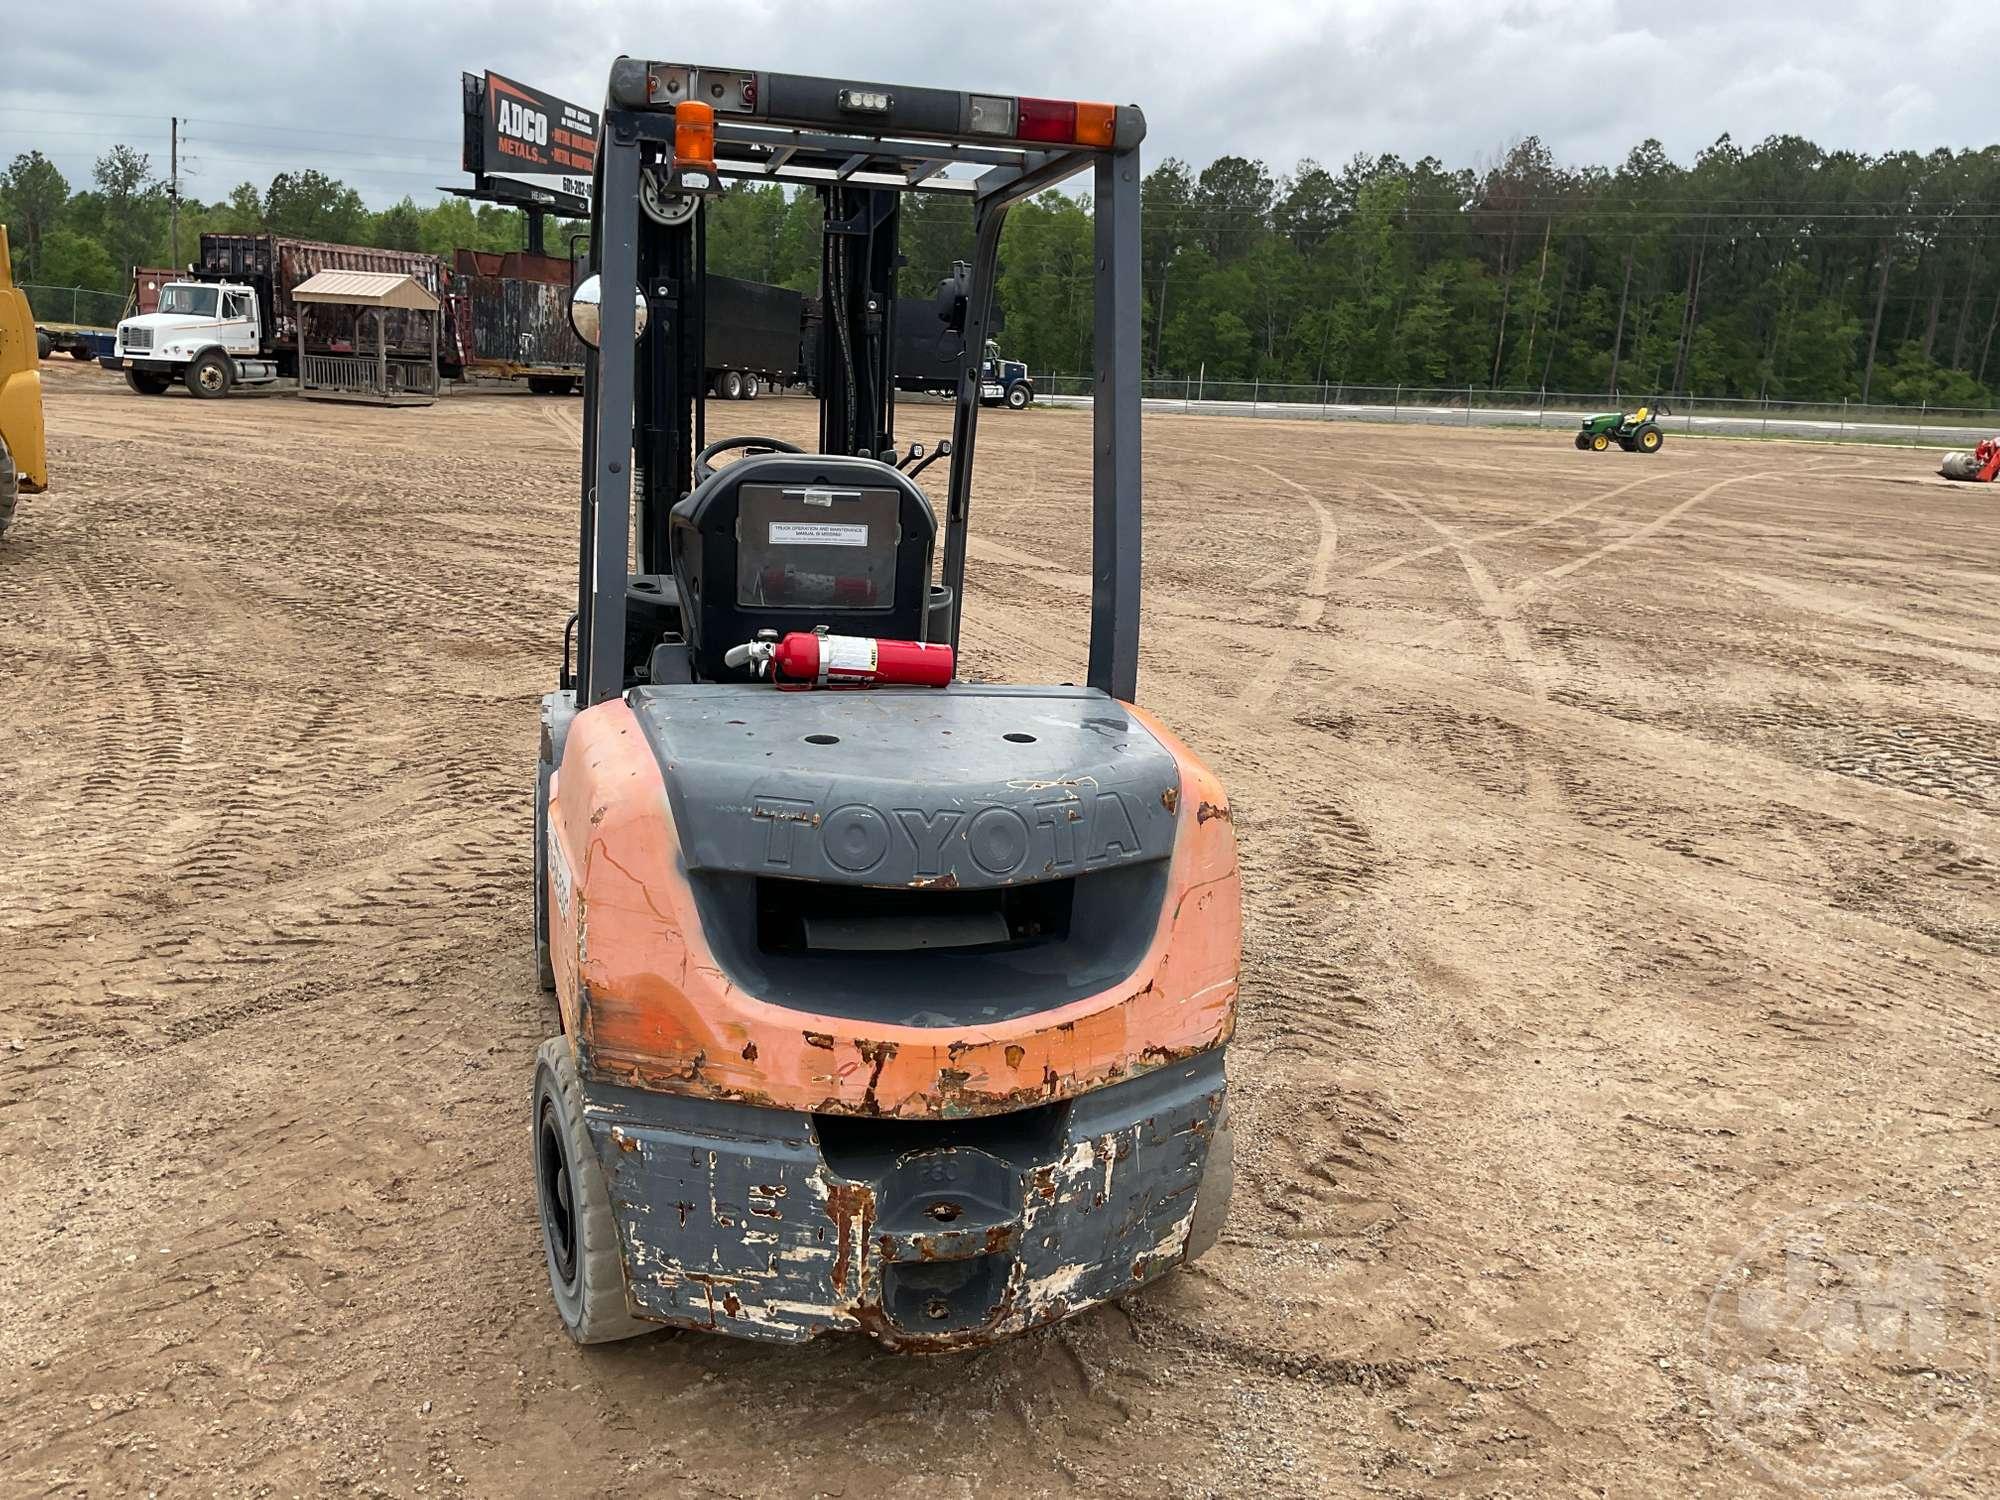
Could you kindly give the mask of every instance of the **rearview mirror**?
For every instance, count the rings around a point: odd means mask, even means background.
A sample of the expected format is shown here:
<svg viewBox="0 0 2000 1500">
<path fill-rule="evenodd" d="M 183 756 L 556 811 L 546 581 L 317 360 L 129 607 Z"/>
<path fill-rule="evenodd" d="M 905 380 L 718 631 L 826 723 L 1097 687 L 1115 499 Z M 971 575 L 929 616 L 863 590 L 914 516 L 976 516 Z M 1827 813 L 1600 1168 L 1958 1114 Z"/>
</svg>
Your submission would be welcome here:
<svg viewBox="0 0 2000 1500">
<path fill-rule="evenodd" d="M 602 322 L 602 288 L 600 276 L 593 274 L 578 285 L 572 295 L 569 312 L 572 327 L 579 337 L 592 348 L 599 348 Z M 634 342 L 645 330 L 648 311 L 644 295 L 635 289 Z"/>
</svg>

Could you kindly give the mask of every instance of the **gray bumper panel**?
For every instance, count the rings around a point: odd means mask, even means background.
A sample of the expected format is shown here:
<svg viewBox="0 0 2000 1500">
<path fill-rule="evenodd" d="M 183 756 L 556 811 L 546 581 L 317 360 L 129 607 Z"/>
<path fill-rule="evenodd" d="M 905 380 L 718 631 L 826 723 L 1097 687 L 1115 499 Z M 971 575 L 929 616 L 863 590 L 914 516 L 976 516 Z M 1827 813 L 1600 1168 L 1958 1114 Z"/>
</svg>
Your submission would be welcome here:
<svg viewBox="0 0 2000 1500">
<path fill-rule="evenodd" d="M 978 1344 L 1070 1315 L 1157 1278 L 1182 1259 L 1225 1090 L 1222 1048 L 1076 1099 L 980 1120 L 915 1122 L 824 1117 L 585 1083 L 586 1121 L 607 1177 L 620 1229 L 630 1302 L 641 1316 L 751 1338 L 797 1342 L 830 1331 L 865 1330 L 894 1348 L 933 1350 Z"/>
</svg>

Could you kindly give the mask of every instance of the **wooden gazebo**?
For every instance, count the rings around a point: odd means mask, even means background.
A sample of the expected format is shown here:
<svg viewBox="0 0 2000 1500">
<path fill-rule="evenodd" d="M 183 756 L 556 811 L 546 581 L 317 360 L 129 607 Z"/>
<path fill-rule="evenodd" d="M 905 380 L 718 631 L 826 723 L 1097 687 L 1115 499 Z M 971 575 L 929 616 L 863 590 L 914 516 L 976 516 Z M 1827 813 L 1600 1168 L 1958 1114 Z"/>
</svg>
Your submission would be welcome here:
<svg viewBox="0 0 2000 1500">
<path fill-rule="evenodd" d="M 440 299 L 410 276 L 402 273 L 329 270 L 317 273 L 293 289 L 292 298 L 299 306 L 297 314 L 299 386 L 302 397 L 390 405 L 425 405 L 433 403 L 439 389 L 438 358 Z M 343 306 L 353 309 L 352 353 L 314 353 L 307 351 L 307 306 Z M 428 357 L 413 357 L 404 338 L 391 347 L 389 331 L 390 316 L 397 311 L 425 315 L 429 328 Z M 374 313 L 374 353 L 364 353 L 363 328 Z"/>
</svg>

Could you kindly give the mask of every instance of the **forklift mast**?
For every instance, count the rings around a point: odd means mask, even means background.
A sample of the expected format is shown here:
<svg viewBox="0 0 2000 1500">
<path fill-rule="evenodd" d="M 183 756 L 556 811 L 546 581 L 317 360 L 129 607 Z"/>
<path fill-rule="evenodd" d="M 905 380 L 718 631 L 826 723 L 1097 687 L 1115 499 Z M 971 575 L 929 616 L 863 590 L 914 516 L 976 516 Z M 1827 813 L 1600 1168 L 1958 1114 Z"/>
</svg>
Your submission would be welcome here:
<svg viewBox="0 0 2000 1500">
<path fill-rule="evenodd" d="M 962 291 L 964 359 L 955 399 L 944 520 L 942 582 L 951 597 L 948 643 L 958 646 L 973 462 L 1001 227 L 1010 206 L 1082 172 L 1093 173 L 1096 265 L 1092 590 L 1088 683 L 1128 702 L 1136 695 L 1140 544 L 1139 401 L 1139 150 L 1146 124 L 1138 108 L 920 88 L 895 90 L 847 81 L 620 58 L 613 68 L 597 156 L 587 273 L 600 281 L 601 333 L 586 359 L 575 687 L 579 709 L 621 695 L 626 685 L 626 609 L 631 577 L 669 571 L 669 513 L 694 488 L 696 456 L 707 443 L 704 378 L 705 200 L 726 178 L 781 182 L 818 192 L 824 208 L 817 380 L 821 453 L 894 459 L 895 286 L 901 194 L 916 191 L 965 195 L 974 203 L 974 247 Z"/>
</svg>

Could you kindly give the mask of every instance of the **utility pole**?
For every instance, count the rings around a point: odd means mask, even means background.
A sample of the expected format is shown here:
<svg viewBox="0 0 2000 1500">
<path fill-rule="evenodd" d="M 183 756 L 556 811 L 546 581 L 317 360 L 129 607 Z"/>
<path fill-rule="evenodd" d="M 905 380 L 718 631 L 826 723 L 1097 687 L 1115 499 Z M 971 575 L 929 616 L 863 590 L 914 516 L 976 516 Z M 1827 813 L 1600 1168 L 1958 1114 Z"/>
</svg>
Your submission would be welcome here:
<svg viewBox="0 0 2000 1500">
<path fill-rule="evenodd" d="M 173 268 L 177 271 L 181 268 L 178 248 L 178 216 L 180 197 L 178 190 L 178 117 L 170 117 L 170 185 L 169 190 L 170 212 L 170 258 Z"/>
</svg>

